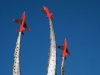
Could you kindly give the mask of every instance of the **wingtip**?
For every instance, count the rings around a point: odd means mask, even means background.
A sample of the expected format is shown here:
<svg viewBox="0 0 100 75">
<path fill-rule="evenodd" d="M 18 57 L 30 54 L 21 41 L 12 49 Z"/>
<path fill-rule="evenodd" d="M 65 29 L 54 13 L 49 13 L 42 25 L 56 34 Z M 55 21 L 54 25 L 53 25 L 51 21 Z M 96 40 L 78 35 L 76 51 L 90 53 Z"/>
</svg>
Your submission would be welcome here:
<svg viewBox="0 0 100 75">
<path fill-rule="evenodd" d="M 13 21 L 15 20 L 14 18 Z"/>
<path fill-rule="evenodd" d="M 56 46 L 59 48 L 60 48 L 60 46 Z"/>
<path fill-rule="evenodd" d="M 40 8 L 41 11 L 44 11 L 42 10 L 44 9 Z"/>
</svg>

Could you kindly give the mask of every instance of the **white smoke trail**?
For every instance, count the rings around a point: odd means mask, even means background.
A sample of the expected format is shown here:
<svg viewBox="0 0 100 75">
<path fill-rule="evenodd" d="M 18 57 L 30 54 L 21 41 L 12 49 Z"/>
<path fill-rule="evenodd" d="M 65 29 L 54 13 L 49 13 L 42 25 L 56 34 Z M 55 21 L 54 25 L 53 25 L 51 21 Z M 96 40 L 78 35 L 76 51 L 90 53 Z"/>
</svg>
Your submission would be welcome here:
<svg viewBox="0 0 100 75">
<path fill-rule="evenodd" d="M 49 58 L 48 62 L 47 75 L 56 75 L 56 44 L 54 31 L 52 21 L 49 17 L 50 32 L 50 47 Z"/>
<path fill-rule="evenodd" d="M 21 33 L 20 31 L 17 39 L 16 46 L 14 54 L 14 59 L 13 70 L 13 74 L 11 75 L 20 75 L 20 59 L 19 61 L 20 53 L 20 41 L 21 37 Z"/>
<path fill-rule="evenodd" d="M 65 75 L 64 68 L 64 59 L 65 61 L 64 57 L 62 57 L 62 61 L 61 68 L 61 75 Z"/>
</svg>

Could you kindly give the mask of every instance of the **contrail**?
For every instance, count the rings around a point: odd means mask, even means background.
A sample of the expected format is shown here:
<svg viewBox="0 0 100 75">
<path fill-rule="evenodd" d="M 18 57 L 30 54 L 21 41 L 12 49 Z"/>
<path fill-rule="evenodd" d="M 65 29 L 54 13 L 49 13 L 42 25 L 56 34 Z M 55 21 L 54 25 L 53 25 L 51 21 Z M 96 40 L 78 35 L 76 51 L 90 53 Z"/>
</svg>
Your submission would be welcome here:
<svg viewBox="0 0 100 75">
<path fill-rule="evenodd" d="M 65 61 L 64 57 L 62 57 L 62 61 L 61 68 L 61 75 L 65 75 L 64 68 L 64 59 Z"/>
<path fill-rule="evenodd" d="M 13 70 L 13 74 L 11 75 L 20 75 L 20 59 L 19 61 L 20 53 L 20 42 L 21 36 L 21 32 L 19 32 L 19 33 L 16 44 L 14 55 L 14 59 Z"/>
<path fill-rule="evenodd" d="M 49 18 L 50 32 L 50 47 L 49 58 L 48 62 L 47 75 L 56 75 L 56 44 L 55 37 L 54 30 L 51 18 Z"/>
</svg>

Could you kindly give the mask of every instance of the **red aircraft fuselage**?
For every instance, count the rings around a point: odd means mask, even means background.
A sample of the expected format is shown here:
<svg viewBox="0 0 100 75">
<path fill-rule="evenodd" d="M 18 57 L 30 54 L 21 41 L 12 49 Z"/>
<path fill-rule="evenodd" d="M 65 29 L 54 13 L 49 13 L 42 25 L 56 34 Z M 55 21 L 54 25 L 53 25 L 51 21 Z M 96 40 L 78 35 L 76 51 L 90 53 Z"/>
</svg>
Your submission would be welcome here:
<svg viewBox="0 0 100 75">
<path fill-rule="evenodd" d="M 65 57 L 66 59 L 66 56 L 70 55 L 70 51 L 69 53 L 67 46 L 67 42 L 65 38 L 63 46 L 58 46 L 59 49 L 63 50 L 63 52 L 61 56 L 61 57 Z"/>
<path fill-rule="evenodd" d="M 20 25 L 20 29 L 17 30 L 17 32 L 21 32 L 23 36 L 24 34 L 23 30 L 28 29 L 26 30 L 30 30 L 30 29 L 26 23 L 25 22 L 26 15 L 25 12 L 22 14 L 22 18 L 20 19 L 14 19 L 13 21 L 19 24 Z"/>
<path fill-rule="evenodd" d="M 26 16 L 25 11 L 22 16 L 22 22 L 20 26 L 20 30 L 19 28 L 18 32 L 22 32 L 24 29 L 25 31 L 24 24 Z"/>
<path fill-rule="evenodd" d="M 40 10 L 43 11 L 45 13 L 46 13 L 47 16 L 45 17 L 49 18 L 53 18 L 53 13 L 50 13 L 47 7 L 45 6 L 42 7 L 44 8 Z"/>
</svg>

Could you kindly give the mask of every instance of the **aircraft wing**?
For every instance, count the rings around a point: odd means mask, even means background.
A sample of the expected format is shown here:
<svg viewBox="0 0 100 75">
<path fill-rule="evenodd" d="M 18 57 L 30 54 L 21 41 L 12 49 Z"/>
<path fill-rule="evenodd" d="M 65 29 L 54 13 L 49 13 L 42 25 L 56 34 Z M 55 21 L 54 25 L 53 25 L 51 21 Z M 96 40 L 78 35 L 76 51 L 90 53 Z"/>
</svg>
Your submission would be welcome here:
<svg viewBox="0 0 100 75">
<path fill-rule="evenodd" d="M 22 20 L 20 19 L 14 19 L 13 21 L 17 23 L 17 24 L 21 24 Z"/>
<path fill-rule="evenodd" d="M 64 46 L 58 46 L 59 49 L 64 50 Z M 70 53 L 68 49 L 66 47 L 66 54 L 67 52 L 70 56 Z"/>
<path fill-rule="evenodd" d="M 58 46 L 59 49 L 64 50 L 64 46 Z"/>
<path fill-rule="evenodd" d="M 25 21 L 24 26 L 27 30 L 31 30 L 30 29 L 26 23 Z"/>
<path fill-rule="evenodd" d="M 66 54 L 67 52 L 70 56 L 70 53 L 68 49 L 66 47 Z"/>
<path fill-rule="evenodd" d="M 45 11 L 46 10 L 41 9 L 40 10 L 46 14 L 48 13 Z"/>
</svg>

